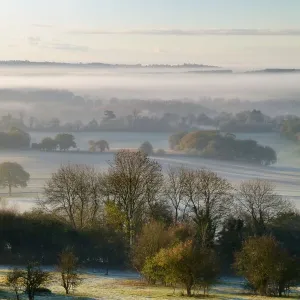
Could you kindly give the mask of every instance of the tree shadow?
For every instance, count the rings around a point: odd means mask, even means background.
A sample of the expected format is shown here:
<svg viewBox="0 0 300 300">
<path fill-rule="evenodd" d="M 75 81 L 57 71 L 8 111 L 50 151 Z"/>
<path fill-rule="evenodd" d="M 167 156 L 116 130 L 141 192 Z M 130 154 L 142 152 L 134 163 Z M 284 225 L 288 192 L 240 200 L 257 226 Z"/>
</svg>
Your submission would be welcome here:
<svg viewBox="0 0 300 300">
<path fill-rule="evenodd" d="M 77 300 L 93 300 L 96 298 L 82 296 L 78 296 L 70 294 L 71 295 L 66 295 L 54 293 L 47 295 L 37 295 L 35 296 L 35 300 L 68 300 L 72 299 Z M 4 290 L 0 290 L 0 299 L 4 299 L 11 300 L 16 299 L 16 295 L 13 292 Z M 23 294 L 20 294 L 20 300 L 26 300 L 28 299 L 27 295 Z"/>
</svg>

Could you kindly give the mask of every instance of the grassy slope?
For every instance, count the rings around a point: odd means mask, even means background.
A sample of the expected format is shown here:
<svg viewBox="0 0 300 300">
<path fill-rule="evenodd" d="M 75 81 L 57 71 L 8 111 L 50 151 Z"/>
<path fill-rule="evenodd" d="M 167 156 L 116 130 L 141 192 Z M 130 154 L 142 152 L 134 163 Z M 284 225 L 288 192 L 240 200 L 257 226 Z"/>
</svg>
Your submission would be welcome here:
<svg viewBox="0 0 300 300">
<path fill-rule="evenodd" d="M 65 300 L 69 299 L 88 300 L 98 299 L 109 300 L 130 300 L 139 299 L 144 300 L 149 299 L 170 300 L 189 299 L 186 297 L 182 296 L 183 289 L 178 289 L 174 292 L 173 288 L 153 286 L 149 286 L 141 281 L 131 280 L 113 279 L 98 275 L 83 275 L 83 281 L 74 294 L 68 297 L 64 295 L 64 290 L 59 285 L 59 278 L 58 274 L 53 274 L 52 282 L 47 286 L 53 292 L 53 296 L 36 297 L 37 300 Z M 241 289 L 232 285 L 221 284 L 213 288 L 210 293 L 209 299 L 219 299 L 226 300 L 232 299 L 236 300 L 259 299 L 269 299 L 266 297 L 250 296 L 243 293 Z M 0 299 L 14 299 L 14 295 L 9 291 L 5 285 L 5 275 L 7 274 L 7 270 L 0 270 Z M 28 299 L 24 295 L 23 299 Z M 288 299 L 293 299 L 292 297 Z"/>
</svg>

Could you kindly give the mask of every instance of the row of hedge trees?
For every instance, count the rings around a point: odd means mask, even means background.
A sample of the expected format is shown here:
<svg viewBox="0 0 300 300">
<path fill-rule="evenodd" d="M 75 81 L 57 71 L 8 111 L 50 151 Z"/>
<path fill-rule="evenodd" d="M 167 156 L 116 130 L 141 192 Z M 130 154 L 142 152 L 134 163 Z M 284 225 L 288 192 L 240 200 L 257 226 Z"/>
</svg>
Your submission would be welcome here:
<svg viewBox="0 0 300 300">
<path fill-rule="evenodd" d="M 54 139 L 50 138 L 52 137 L 47 137 L 42 140 L 41 143 L 33 143 L 32 145 L 32 149 L 35 149 L 47 151 L 53 151 L 57 150 L 58 147 L 60 151 L 65 151 L 70 149 L 71 148 L 76 148 L 75 138 L 72 134 L 64 133 L 60 133 L 59 135 L 58 133 Z"/>
</svg>

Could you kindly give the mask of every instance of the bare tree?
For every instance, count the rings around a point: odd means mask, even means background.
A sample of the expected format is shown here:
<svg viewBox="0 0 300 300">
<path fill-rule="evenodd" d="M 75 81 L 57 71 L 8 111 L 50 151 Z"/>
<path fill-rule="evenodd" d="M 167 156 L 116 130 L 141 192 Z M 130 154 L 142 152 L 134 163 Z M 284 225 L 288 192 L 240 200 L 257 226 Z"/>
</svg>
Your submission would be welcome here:
<svg viewBox="0 0 300 300">
<path fill-rule="evenodd" d="M 285 213 L 291 210 L 293 206 L 290 202 L 283 198 L 279 195 L 275 193 L 275 186 L 270 182 L 266 180 L 258 179 L 242 182 L 238 189 L 236 200 L 237 207 L 239 212 L 244 219 L 249 222 L 253 230 L 256 235 L 261 235 L 265 233 L 267 224 L 273 219 L 281 213 Z"/>
<path fill-rule="evenodd" d="M 8 274 L 6 280 L 6 282 L 7 286 L 11 288 L 14 292 L 16 296 L 16 299 L 19 300 L 20 298 L 20 294 L 23 290 L 24 292 L 24 283 L 23 276 L 24 272 L 23 271 L 18 269 L 15 269 L 9 273 Z"/>
<path fill-rule="evenodd" d="M 11 273 L 8 274 L 6 279 L 7 281 L 7 285 L 11 287 L 14 291 L 16 295 L 17 300 L 21 299 L 20 298 L 19 293 L 24 290 L 28 296 L 29 300 L 34 300 L 37 290 L 50 279 L 50 274 L 42 270 L 37 263 L 33 262 L 27 263 L 27 265 L 25 270 L 18 269 L 14 269 Z"/>
<path fill-rule="evenodd" d="M 66 219 L 74 228 L 85 228 L 91 226 L 98 221 L 99 215 L 101 211 L 103 200 L 101 188 L 101 175 L 94 170 L 94 168 L 84 165 L 71 165 L 69 164 L 60 168 L 57 172 L 53 174 L 50 180 L 46 184 L 44 191 L 46 197 L 39 201 L 43 208 L 44 208 L 57 217 Z"/>
<path fill-rule="evenodd" d="M 49 273 L 42 270 L 37 263 L 30 263 L 26 266 L 26 270 L 23 273 L 23 277 L 25 288 L 25 292 L 27 293 L 29 300 L 34 300 L 37 289 L 41 287 L 41 285 L 45 284 L 50 279 L 50 275 Z"/>
<path fill-rule="evenodd" d="M 156 203 L 158 194 L 162 184 L 163 178 L 160 165 L 155 161 L 147 157 L 147 155 L 139 151 L 135 152 L 124 150 L 122 150 L 116 153 L 114 160 L 110 165 L 106 179 L 106 187 L 107 195 L 110 200 L 115 202 L 124 215 L 126 222 L 126 232 L 129 244 L 132 246 L 139 225 L 141 225 L 144 214 L 150 206 Z"/>
<path fill-rule="evenodd" d="M 227 180 L 220 177 L 215 173 L 208 170 L 203 169 L 201 170 L 187 170 L 185 173 L 184 192 L 186 197 L 188 213 L 197 226 L 198 234 L 202 246 L 209 246 L 215 237 L 216 231 L 219 226 L 221 221 L 229 214 L 233 201 L 232 186 Z"/>
<path fill-rule="evenodd" d="M 58 268 L 61 275 L 61 283 L 62 287 L 65 289 L 66 294 L 69 294 L 71 290 L 73 290 L 80 284 L 81 280 L 79 277 L 78 272 L 78 259 L 71 250 L 66 249 L 61 252 L 59 256 L 58 264 Z"/>
<path fill-rule="evenodd" d="M 185 176 L 188 171 L 184 168 L 169 167 L 166 173 L 163 192 L 166 199 L 171 206 L 174 210 L 174 224 L 177 225 L 181 213 L 181 217 L 184 217 L 184 213 L 186 205 L 185 196 Z"/>
</svg>

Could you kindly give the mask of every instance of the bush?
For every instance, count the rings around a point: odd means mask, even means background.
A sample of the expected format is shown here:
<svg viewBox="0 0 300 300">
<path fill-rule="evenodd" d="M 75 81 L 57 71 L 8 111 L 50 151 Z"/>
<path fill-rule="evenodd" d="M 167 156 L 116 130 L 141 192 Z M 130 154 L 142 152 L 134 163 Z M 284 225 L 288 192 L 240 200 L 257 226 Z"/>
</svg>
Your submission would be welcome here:
<svg viewBox="0 0 300 300">
<path fill-rule="evenodd" d="M 169 137 L 169 145 L 170 149 L 174 150 L 179 145 L 181 140 L 187 133 L 188 132 L 178 132 L 174 134 Z"/>
<path fill-rule="evenodd" d="M 52 291 L 51 290 L 44 287 L 40 287 L 36 289 L 36 293 L 34 293 L 38 296 L 51 295 L 52 293 Z"/>
<path fill-rule="evenodd" d="M 298 276 L 297 264 L 295 264 L 292 258 L 281 248 L 276 240 L 272 237 L 266 236 L 260 237 L 250 237 L 244 244 L 241 251 L 236 254 L 235 268 L 238 272 L 238 274 L 246 278 L 250 286 L 252 286 L 256 292 L 263 296 L 270 295 L 282 296 L 282 294 L 288 294 L 291 285 L 294 284 Z"/>
<path fill-rule="evenodd" d="M 162 283 L 175 285 L 178 284 L 185 286 L 188 297 L 192 295 L 192 289 L 196 286 L 203 288 L 204 295 L 206 295 L 211 284 L 215 282 L 218 272 L 218 267 L 216 263 L 217 259 L 215 253 L 210 249 L 197 247 L 192 240 L 188 240 L 185 242 L 181 242 L 174 246 L 166 249 L 162 249 L 152 258 L 147 258 L 143 271 L 144 276 L 154 282 L 160 280 Z"/>
<path fill-rule="evenodd" d="M 156 155 L 160 156 L 164 156 L 166 153 L 164 149 L 159 149 L 156 151 Z"/>
<path fill-rule="evenodd" d="M 66 294 L 69 294 L 71 290 L 73 290 L 80 284 L 81 280 L 79 277 L 78 272 L 78 259 L 75 255 L 72 250 L 68 249 L 64 250 L 59 254 L 58 269 L 61 275 L 61 284 L 62 286 L 65 290 Z"/>
<path fill-rule="evenodd" d="M 150 142 L 147 141 L 145 142 L 140 146 L 139 150 L 143 152 L 148 155 L 152 155 L 154 151 L 153 152 L 153 147 Z"/>
<path fill-rule="evenodd" d="M 132 261 L 135 268 L 140 272 L 143 268 L 147 259 L 147 258 L 155 256 L 159 251 L 162 248 L 168 247 L 171 242 L 171 238 L 170 234 L 163 224 L 158 222 L 152 222 L 145 225 L 142 230 L 138 237 L 137 241 L 133 250 L 133 254 Z M 150 267 L 149 263 L 147 267 Z"/>
</svg>

